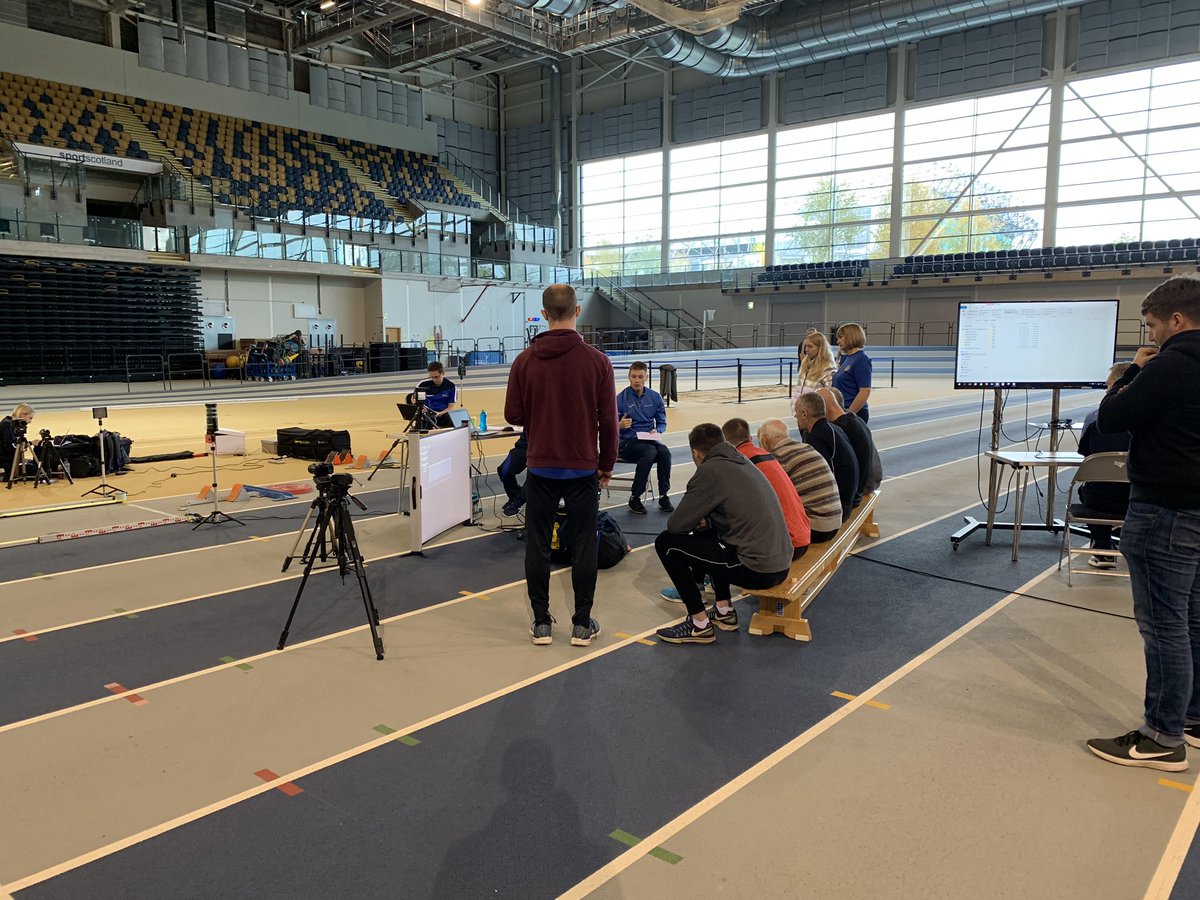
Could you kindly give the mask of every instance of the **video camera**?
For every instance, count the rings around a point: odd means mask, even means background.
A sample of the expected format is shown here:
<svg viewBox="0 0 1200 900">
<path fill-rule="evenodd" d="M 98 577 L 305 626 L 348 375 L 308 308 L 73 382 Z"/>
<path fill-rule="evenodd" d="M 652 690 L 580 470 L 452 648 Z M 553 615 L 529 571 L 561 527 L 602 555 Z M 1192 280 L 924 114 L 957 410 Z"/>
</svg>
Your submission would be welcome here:
<svg viewBox="0 0 1200 900">
<path fill-rule="evenodd" d="M 333 464 L 325 462 L 317 462 L 309 465 L 307 470 L 313 477 L 314 483 L 320 493 L 329 493 L 336 497 L 347 497 L 350 488 L 353 484 L 353 476 L 347 473 L 335 473 Z"/>
<path fill-rule="evenodd" d="M 28 422 L 23 419 L 17 418 L 11 419 L 13 436 L 15 441 L 20 441 L 26 438 L 28 426 Z"/>
</svg>

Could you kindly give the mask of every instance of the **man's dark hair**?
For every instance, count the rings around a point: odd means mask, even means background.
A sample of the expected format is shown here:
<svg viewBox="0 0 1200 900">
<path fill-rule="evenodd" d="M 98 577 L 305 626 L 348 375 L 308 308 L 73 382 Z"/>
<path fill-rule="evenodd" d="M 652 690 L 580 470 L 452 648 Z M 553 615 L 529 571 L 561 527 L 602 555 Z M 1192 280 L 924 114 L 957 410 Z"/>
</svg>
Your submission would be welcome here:
<svg viewBox="0 0 1200 900">
<path fill-rule="evenodd" d="M 689 433 L 688 439 L 690 449 L 694 450 L 706 455 L 716 445 L 723 442 L 724 438 L 721 430 L 715 423 L 701 423 L 693 428 Z"/>
<path fill-rule="evenodd" d="M 1160 321 L 1168 318 L 1174 313 L 1178 312 L 1192 323 L 1200 326 L 1200 277 L 1192 275 L 1183 275 L 1170 278 L 1150 291 L 1141 305 L 1142 316 L 1149 314 Z"/>
<path fill-rule="evenodd" d="M 428 364 L 427 369 L 428 373 L 439 373 L 444 374 L 445 372 L 444 365 L 439 361 L 433 361 Z"/>
<path fill-rule="evenodd" d="M 566 284 L 552 284 L 543 291 L 542 300 L 543 308 L 550 323 L 573 319 L 577 304 L 577 300 L 574 288 Z"/>
<path fill-rule="evenodd" d="M 729 420 L 722 426 L 722 430 L 724 437 L 727 441 L 735 446 L 750 441 L 750 435 L 749 425 L 746 420 L 739 418 L 734 418 Z"/>
<path fill-rule="evenodd" d="M 647 371 L 647 364 L 641 361 L 634 361 L 629 367 L 629 372 L 631 373 L 637 371 Z"/>
</svg>

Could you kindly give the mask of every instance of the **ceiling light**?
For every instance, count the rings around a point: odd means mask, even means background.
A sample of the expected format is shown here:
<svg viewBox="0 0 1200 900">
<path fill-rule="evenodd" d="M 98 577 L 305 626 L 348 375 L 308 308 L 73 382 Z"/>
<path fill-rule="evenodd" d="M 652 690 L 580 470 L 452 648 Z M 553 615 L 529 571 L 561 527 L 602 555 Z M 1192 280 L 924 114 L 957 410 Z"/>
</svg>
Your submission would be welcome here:
<svg viewBox="0 0 1200 900">
<path fill-rule="evenodd" d="M 468 0 L 469 5 L 474 6 L 480 6 L 483 0 Z"/>
<path fill-rule="evenodd" d="M 333 8 L 337 5 L 335 0 L 324 0 L 320 4 L 319 8 L 323 11 L 326 11 Z"/>
</svg>

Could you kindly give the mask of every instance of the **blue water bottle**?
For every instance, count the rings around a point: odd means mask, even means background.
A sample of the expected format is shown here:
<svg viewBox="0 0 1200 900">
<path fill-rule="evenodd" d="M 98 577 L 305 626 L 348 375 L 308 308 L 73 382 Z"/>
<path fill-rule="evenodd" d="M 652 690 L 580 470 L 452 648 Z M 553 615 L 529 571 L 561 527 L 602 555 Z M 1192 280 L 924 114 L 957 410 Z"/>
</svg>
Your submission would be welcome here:
<svg viewBox="0 0 1200 900">
<path fill-rule="evenodd" d="M 479 417 L 479 429 L 482 433 L 487 431 L 487 416 L 486 411 L 481 411 Z"/>
</svg>

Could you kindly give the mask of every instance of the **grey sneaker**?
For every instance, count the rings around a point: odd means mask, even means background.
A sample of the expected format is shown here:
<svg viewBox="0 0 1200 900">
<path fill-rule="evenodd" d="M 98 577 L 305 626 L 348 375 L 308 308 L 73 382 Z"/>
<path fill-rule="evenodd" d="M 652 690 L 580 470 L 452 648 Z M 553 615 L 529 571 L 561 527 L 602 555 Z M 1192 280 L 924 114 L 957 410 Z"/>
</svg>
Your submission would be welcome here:
<svg viewBox="0 0 1200 900">
<path fill-rule="evenodd" d="M 737 631 L 739 628 L 738 617 L 736 609 L 731 608 L 728 613 L 721 613 L 715 605 L 708 610 L 709 620 L 719 629 L 723 631 Z"/>
<path fill-rule="evenodd" d="M 1093 739 L 1086 742 L 1089 750 L 1102 759 L 1123 766 L 1141 767 L 1173 772 L 1184 771 L 1188 768 L 1185 746 L 1167 747 L 1142 734 L 1137 729 L 1126 734 L 1110 739 Z"/>
<path fill-rule="evenodd" d="M 552 631 L 552 626 L 555 620 L 551 617 L 544 621 L 535 621 L 530 628 L 530 633 L 533 644 L 541 646 L 551 644 L 553 640 Z"/>
<path fill-rule="evenodd" d="M 572 646 L 588 646 L 594 639 L 600 635 L 601 631 L 599 623 L 594 619 L 589 619 L 588 625 L 574 625 L 572 634 L 571 643 Z"/>
</svg>

